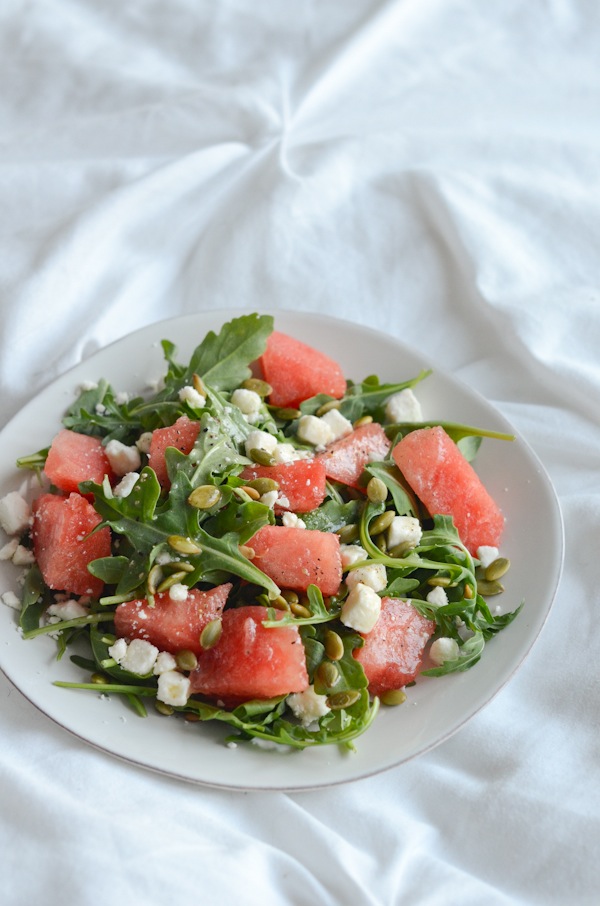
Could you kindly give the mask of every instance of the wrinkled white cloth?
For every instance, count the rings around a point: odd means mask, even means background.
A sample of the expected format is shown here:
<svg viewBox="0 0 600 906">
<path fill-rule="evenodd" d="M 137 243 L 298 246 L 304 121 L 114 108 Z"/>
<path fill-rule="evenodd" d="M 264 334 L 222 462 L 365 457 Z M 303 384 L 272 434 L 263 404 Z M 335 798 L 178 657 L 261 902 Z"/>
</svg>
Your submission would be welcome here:
<svg viewBox="0 0 600 906">
<path fill-rule="evenodd" d="M 227 903 L 504 906 L 596 903 L 600 884 L 600 782 L 597 553 L 600 505 L 600 191 L 598 179 L 600 152 L 600 7 L 589 0 L 504 0 L 490 5 L 468 0 L 299 0 L 129 0 L 3 0 L 0 10 L 0 425 L 58 374 L 129 331 L 164 318 L 210 309 L 325 312 L 392 333 L 484 394 L 511 420 L 541 458 L 559 494 L 566 527 L 566 569 L 548 622 L 520 671 L 487 707 L 442 746 L 400 767 L 336 788 L 299 794 L 226 792 L 196 787 L 128 765 L 71 737 L 38 712 L 0 673 L 0 901 L 7 906 L 36 902 L 90 906 L 117 898 L 137 905 L 194 901 Z"/>
</svg>

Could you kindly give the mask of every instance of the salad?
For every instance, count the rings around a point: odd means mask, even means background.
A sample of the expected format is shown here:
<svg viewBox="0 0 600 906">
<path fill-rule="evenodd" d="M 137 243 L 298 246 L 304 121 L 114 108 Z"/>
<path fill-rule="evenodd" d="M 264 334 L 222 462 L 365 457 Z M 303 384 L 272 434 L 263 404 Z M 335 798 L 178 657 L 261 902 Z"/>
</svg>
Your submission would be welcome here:
<svg viewBox="0 0 600 906">
<path fill-rule="evenodd" d="M 275 330 L 270 315 L 239 316 L 202 339 L 187 364 L 179 364 L 173 343 L 162 341 L 166 373 L 154 392 L 130 399 L 104 380 L 82 387 L 49 448 L 21 457 L 18 466 L 37 471 L 41 483 L 32 507 L 15 491 L 0 500 L 0 523 L 10 537 L 0 554 L 25 570 L 18 620 L 24 640 L 52 635 L 59 658 L 69 656 L 82 670 L 82 682 L 59 685 L 120 696 L 142 717 L 150 704 L 161 714 L 194 722 L 219 721 L 229 726 L 228 742 L 261 741 L 300 748 L 331 743 L 347 746 L 370 726 L 380 706 L 400 705 L 420 676 L 439 676 L 471 668 L 481 658 L 486 644 L 520 612 L 493 612 L 488 600 L 502 591 L 501 577 L 510 564 L 498 552 L 504 520 L 471 466 L 484 436 L 507 442 L 510 436 L 465 425 L 423 421 L 417 390 L 427 371 L 391 385 L 369 376 L 357 383 L 347 380 L 336 363 L 321 352 Z"/>
</svg>

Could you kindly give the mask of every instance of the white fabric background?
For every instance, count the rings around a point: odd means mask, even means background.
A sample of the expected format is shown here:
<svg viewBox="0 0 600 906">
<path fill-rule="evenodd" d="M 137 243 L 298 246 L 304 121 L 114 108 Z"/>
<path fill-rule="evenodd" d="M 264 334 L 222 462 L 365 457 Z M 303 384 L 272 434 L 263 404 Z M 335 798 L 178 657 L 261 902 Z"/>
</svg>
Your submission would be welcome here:
<svg viewBox="0 0 600 906">
<path fill-rule="evenodd" d="M 492 703 L 453 738 L 412 763 L 345 787 L 296 795 L 227 793 L 195 787 L 131 767 L 78 742 L 43 717 L 0 675 L 0 901 L 4 904 L 188 903 L 412 904 L 592 904 L 599 891 L 600 789 L 597 538 L 600 525 L 600 184 L 600 8 L 594 0 L 501 0 L 492 4 L 466 0 L 297 0 L 2 0 L 0 21 L 0 424 L 58 374 L 106 344 L 145 324 L 188 312 L 226 307 L 323 311 L 391 332 L 487 395 L 529 440 L 549 471 L 561 500 L 566 530 L 566 568 L 551 617 L 526 663 Z"/>
</svg>

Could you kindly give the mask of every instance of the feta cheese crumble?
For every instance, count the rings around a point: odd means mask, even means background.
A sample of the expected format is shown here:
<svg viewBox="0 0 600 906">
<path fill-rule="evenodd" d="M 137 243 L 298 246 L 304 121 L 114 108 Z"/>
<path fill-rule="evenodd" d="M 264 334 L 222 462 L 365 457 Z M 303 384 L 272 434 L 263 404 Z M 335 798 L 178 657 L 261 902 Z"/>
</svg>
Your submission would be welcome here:
<svg viewBox="0 0 600 906">
<path fill-rule="evenodd" d="M 152 432 L 143 432 L 140 436 L 136 442 L 136 446 L 141 453 L 149 454 L 152 438 Z"/>
<path fill-rule="evenodd" d="M 165 704 L 175 707 L 180 707 L 185 706 L 190 694 L 190 679 L 179 672 L 175 671 L 167 671 L 159 675 L 158 682 L 157 699 Z"/>
<path fill-rule="evenodd" d="M 417 546 L 420 542 L 422 537 L 422 529 L 418 519 L 410 516 L 395 516 L 392 521 L 388 529 L 387 541 L 388 549 L 391 549 L 402 543 L 407 543 L 413 548 Z"/>
<path fill-rule="evenodd" d="M 297 433 L 297 438 L 303 442 L 308 443 L 318 448 L 323 447 L 334 440 L 334 435 L 332 429 L 323 419 L 313 415 L 304 415 L 299 418 Z"/>
<path fill-rule="evenodd" d="M 381 598 L 374 589 L 369 586 L 359 582 L 351 590 L 342 607 L 340 618 L 343 624 L 362 633 L 367 633 L 371 632 L 380 616 L 381 608 Z"/>
<path fill-rule="evenodd" d="M 499 557 L 499 551 L 497 547 L 484 545 L 479 547 L 476 552 L 477 559 L 481 562 L 481 566 L 485 569 Z"/>
<path fill-rule="evenodd" d="M 193 409 L 201 409 L 205 407 L 206 403 L 206 397 L 198 391 L 192 386 L 185 386 L 179 390 L 178 396 L 180 401 L 188 403 Z"/>
<path fill-rule="evenodd" d="M 254 391 L 243 388 L 239 388 L 233 391 L 231 398 L 231 402 L 247 417 L 248 421 L 252 423 L 258 415 L 262 404 L 262 398 Z"/>
<path fill-rule="evenodd" d="M 419 422 L 423 420 L 423 416 L 420 403 L 413 392 L 411 388 L 406 388 L 391 396 L 388 400 L 385 407 L 385 416 L 387 421 L 391 423 L 414 422 Z"/>
<path fill-rule="evenodd" d="M 181 583 L 176 583 L 170 587 L 169 592 L 169 598 L 174 601 L 179 602 L 184 601 L 188 598 L 189 588 L 185 584 Z"/>
<path fill-rule="evenodd" d="M 123 498 L 129 496 L 140 476 L 139 472 L 132 471 L 125 474 L 119 483 L 114 488 L 114 496 Z"/>
<path fill-rule="evenodd" d="M 441 666 L 447 661 L 457 659 L 460 650 L 459 646 L 455 639 L 446 637 L 440 637 L 432 643 L 429 654 L 431 659 L 436 665 Z"/>
<path fill-rule="evenodd" d="M 296 514 L 292 512 L 286 512 L 282 514 L 282 524 L 287 527 L 306 528 L 305 522 Z"/>
<path fill-rule="evenodd" d="M 426 598 L 427 602 L 436 606 L 445 606 L 448 602 L 448 598 L 445 589 L 440 586 L 436 586 L 427 594 Z"/>
<path fill-rule="evenodd" d="M 31 516 L 31 508 L 23 496 L 16 491 L 12 491 L 0 499 L 0 525 L 8 535 L 20 535 L 29 527 Z"/>
<path fill-rule="evenodd" d="M 307 728 L 331 710 L 327 703 L 327 696 L 316 693 L 313 685 L 309 685 L 306 690 L 288 695 L 287 699 L 287 703 L 297 719 Z"/>
<path fill-rule="evenodd" d="M 356 563 L 367 559 L 368 557 L 367 553 L 361 545 L 345 544 L 340 544 L 340 552 L 343 572 Z"/>
<path fill-rule="evenodd" d="M 353 425 L 348 419 L 344 417 L 338 409 L 333 408 L 320 417 L 321 422 L 327 425 L 331 432 L 331 442 L 332 442 L 348 435 L 353 432 Z"/>
<path fill-rule="evenodd" d="M 158 648 L 146 640 L 136 638 L 126 645 L 125 653 L 122 655 L 122 646 L 116 647 L 123 639 L 118 640 L 109 650 L 110 656 L 125 670 L 134 674 L 144 676 L 153 672 L 154 665 L 158 656 L 159 652 Z M 115 653 L 119 655 L 119 657 L 115 657 Z"/>
<path fill-rule="evenodd" d="M 245 447 L 246 455 L 249 456 L 252 449 L 257 449 L 262 450 L 270 454 L 274 452 L 278 444 L 277 438 L 267 432 L 258 430 L 252 430 L 249 434 L 245 442 Z"/>
<path fill-rule="evenodd" d="M 153 669 L 154 675 L 160 675 L 167 672 L 177 670 L 177 663 L 175 657 L 170 652 L 160 651 L 157 657 Z"/>
<path fill-rule="evenodd" d="M 362 567 L 358 567 L 348 572 L 345 581 L 347 586 L 351 589 L 355 588 L 359 584 L 365 585 L 377 592 L 383 590 L 387 584 L 387 573 L 385 565 L 380 563 L 370 563 Z"/>
<path fill-rule="evenodd" d="M 117 440 L 113 439 L 105 445 L 105 452 L 114 473 L 118 476 L 123 476 L 140 468 L 141 463 L 140 450 L 135 446 L 128 446 Z"/>
</svg>

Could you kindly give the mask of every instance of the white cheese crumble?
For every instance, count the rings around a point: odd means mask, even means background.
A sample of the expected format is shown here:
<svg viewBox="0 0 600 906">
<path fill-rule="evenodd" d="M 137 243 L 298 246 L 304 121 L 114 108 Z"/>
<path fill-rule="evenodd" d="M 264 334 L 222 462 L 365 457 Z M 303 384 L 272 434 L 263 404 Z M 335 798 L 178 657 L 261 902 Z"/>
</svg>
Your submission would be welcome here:
<svg viewBox="0 0 600 906">
<path fill-rule="evenodd" d="M 323 419 L 313 415 L 304 415 L 299 418 L 297 432 L 297 436 L 299 440 L 317 447 L 323 447 L 334 440 L 334 433 L 330 427 Z"/>
<path fill-rule="evenodd" d="M 267 432 L 258 430 L 252 430 L 249 434 L 245 442 L 246 455 L 249 456 L 252 449 L 257 449 L 262 450 L 270 454 L 274 452 L 278 444 L 277 439 L 272 435 Z"/>
<path fill-rule="evenodd" d="M 344 417 L 338 409 L 332 408 L 319 419 L 328 426 L 331 432 L 331 441 L 335 441 L 352 433 L 353 429 L 353 425 L 348 419 Z"/>
<path fill-rule="evenodd" d="M 187 402 L 193 409 L 201 409 L 205 407 L 206 403 L 206 397 L 198 391 L 192 386 L 185 386 L 178 392 L 179 400 L 182 402 Z"/>
<path fill-rule="evenodd" d="M 385 565 L 380 563 L 370 563 L 366 565 L 349 571 L 345 579 L 346 584 L 351 590 L 359 584 L 365 585 L 377 592 L 383 590 L 387 584 L 387 573 Z"/>
<path fill-rule="evenodd" d="M 305 522 L 296 514 L 292 512 L 286 512 L 282 514 L 282 524 L 287 527 L 306 528 Z"/>
<path fill-rule="evenodd" d="M 169 598 L 174 601 L 180 602 L 186 600 L 189 592 L 189 588 L 185 584 L 181 583 L 174 583 L 169 589 Z"/>
<path fill-rule="evenodd" d="M 260 502 L 266 506 L 272 509 L 278 500 L 279 494 L 279 490 L 274 490 L 263 493 L 260 498 Z"/>
<path fill-rule="evenodd" d="M 31 508 L 23 496 L 16 491 L 12 491 L 0 499 L 0 525 L 8 535 L 20 535 L 29 527 L 31 516 Z"/>
<path fill-rule="evenodd" d="M 123 476 L 130 472 L 138 470 L 141 464 L 141 459 L 139 449 L 135 446 L 128 446 L 117 440 L 113 439 L 105 445 L 105 452 L 110 464 L 112 470 L 118 476 Z"/>
<path fill-rule="evenodd" d="M 258 413 L 262 404 L 262 398 L 254 391 L 243 388 L 238 388 L 233 393 L 231 397 L 232 404 L 239 408 L 241 412 L 252 420 Z"/>
<path fill-rule="evenodd" d="M 17 549 L 20 546 L 18 538 L 13 538 L 0 549 L 0 560 L 11 560 Z"/>
<path fill-rule="evenodd" d="M 481 565 L 484 569 L 497 559 L 499 555 L 499 551 L 497 547 L 484 545 L 479 547 L 476 552 L 477 559 L 480 561 Z"/>
<path fill-rule="evenodd" d="M 429 654 L 431 659 L 436 665 L 441 666 L 447 661 L 456 659 L 459 654 L 459 646 L 455 639 L 446 637 L 440 637 L 432 643 Z"/>
<path fill-rule="evenodd" d="M 167 672 L 177 670 L 177 663 L 175 657 L 170 652 L 160 651 L 157 657 L 153 669 L 153 673 L 156 675 L 160 675 Z"/>
<path fill-rule="evenodd" d="M 359 582 L 350 592 L 342 607 L 340 618 L 343 624 L 365 634 L 372 631 L 380 615 L 381 609 L 381 599 L 377 592 L 369 586 Z"/>
<path fill-rule="evenodd" d="M 285 443 L 278 443 L 273 450 L 272 453 L 273 458 L 277 464 L 286 464 L 297 460 L 310 458 L 312 456 L 311 452 L 304 450 L 297 450 L 292 444 L 283 442 Z"/>
<path fill-rule="evenodd" d="M 16 610 L 20 610 L 21 606 L 21 602 L 16 594 L 12 591 L 8 591 L 1 594 L 0 598 L 3 604 Z"/>
<path fill-rule="evenodd" d="M 388 550 L 404 542 L 408 543 L 413 548 L 417 546 L 421 540 L 422 535 L 422 531 L 420 523 L 416 517 L 406 516 L 395 516 L 392 521 L 388 529 L 387 542 Z"/>
<path fill-rule="evenodd" d="M 391 423 L 412 422 L 419 422 L 423 420 L 423 416 L 420 403 L 413 392 L 411 388 L 405 388 L 389 398 L 386 404 L 385 411 L 386 420 Z"/>
<path fill-rule="evenodd" d="M 313 685 L 309 685 L 307 689 L 301 692 L 288 695 L 287 699 L 287 703 L 294 714 L 304 727 L 308 727 L 331 710 L 327 703 L 327 696 L 316 693 Z"/>
<path fill-rule="evenodd" d="M 123 638 L 118 638 L 113 645 L 108 648 L 108 655 L 112 658 L 119 664 L 125 656 L 127 652 L 127 641 Z"/>
<path fill-rule="evenodd" d="M 92 390 L 97 389 L 98 385 L 97 383 L 91 380 L 85 380 L 79 385 L 78 390 L 80 392 L 86 392 Z"/>
<path fill-rule="evenodd" d="M 136 471 L 132 471 L 126 473 L 118 484 L 114 488 L 114 495 L 123 498 L 129 496 L 141 474 Z"/>
<path fill-rule="evenodd" d="M 343 571 L 346 571 L 349 567 L 362 560 L 366 560 L 368 557 L 367 553 L 361 545 L 348 544 L 340 544 L 340 552 Z"/>
<path fill-rule="evenodd" d="M 12 562 L 17 566 L 25 566 L 32 565 L 35 561 L 35 557 L 33 551 L 20 544 L 18 544 L 12 557 Z"/>
<path fill-rule="evenodd" d="M 126 671 L 139 675 L 144 676 L 152 673 L 159 652 L 158 648 L 146 640 L 135 638 L 127 645 L 126 653 L 118 663 Z"/>
<path fill-rule="evenodd" d="M 436 606 L 445 606 L 448 602 L 447 594 L 444 588 L 440 586 L 436 586 L 427 594 L 426 598 L 427 602 Z"/>
<path fill-rule="evenodd" d="M 175 707 L 185 706 L 190 694 L 190 679 L 177 671 L 167 671 L 159 675 L 158 682 L 157 699 L 168 705 Z"/>
<path fill-rule="evenodd" d="M 79 602 L 73 599 L 68 600 L 50 605 L 46 612 L 46 616 L 49 622 L 55 622 L 75 619 L 80 617 L 87 616 L 89 612 L 88 608 L 83 605 Z"/>
</svg>

